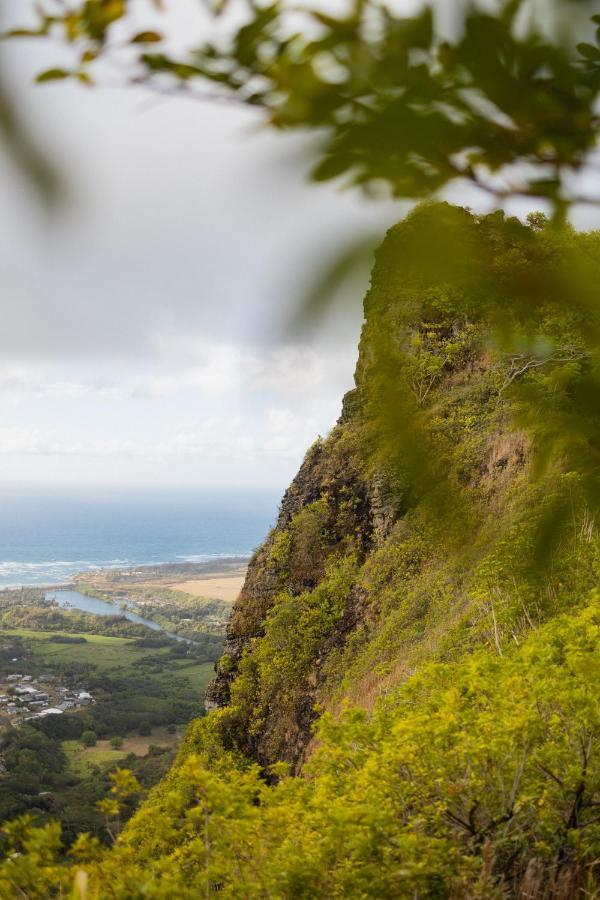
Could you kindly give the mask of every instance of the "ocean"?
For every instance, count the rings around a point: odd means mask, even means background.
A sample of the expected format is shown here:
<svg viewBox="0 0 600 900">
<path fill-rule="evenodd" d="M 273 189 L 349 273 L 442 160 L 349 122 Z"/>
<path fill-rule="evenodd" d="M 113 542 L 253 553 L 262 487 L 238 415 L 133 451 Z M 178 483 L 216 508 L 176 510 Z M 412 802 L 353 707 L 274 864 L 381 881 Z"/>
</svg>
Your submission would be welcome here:
<svg viewBox="0 0 600 900">
<path fill-rule="evenodd" d="M 202 562 L 225 557 L 248 557 L 262 541 L 275 520 L 281 493 L 274 490 L 122 489 L 77 490 L 71 487 L 65 490 L 0 487 L 0 587 L 53 584 L 67 581 L 74 573 L 98 568 L 184 562 Z"/>
</svg>

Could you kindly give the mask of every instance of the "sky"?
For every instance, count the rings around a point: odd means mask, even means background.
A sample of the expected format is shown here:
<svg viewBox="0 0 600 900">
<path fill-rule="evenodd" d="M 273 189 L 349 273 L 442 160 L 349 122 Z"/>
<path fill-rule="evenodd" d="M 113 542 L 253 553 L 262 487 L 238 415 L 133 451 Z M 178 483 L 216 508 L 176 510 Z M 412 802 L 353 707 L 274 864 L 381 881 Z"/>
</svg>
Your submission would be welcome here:
<svg viewBox="0 0 600 900">
<path fill-rule="evenodd" d="M 237 485 L 286 487 L 311 442 L 331 428 L 339 414 L 343 392 L 352 386 L 365 283 L 352 286 L 337 311 L 310 333 L 298 334 L 292 323 L 294 309 L 324 258 L 357 228 L 384 230 L 398 214 L 337 190 L 309 185 L 304 143 L 268 134 L 255 112 L 175 98 L 161 98 L 124 86 L 90 89 L 64 84 L 33 86 L 32 74 L 65 58 L 61 47 L 26 41 L 4 45 L 4 66 L 24 117 L 63 175 L 68 195 L 62 210 L 47 221 L 28 185 L 3 159 L 0 164 L 4 225 L 0 234 L 0 263 L 3 275 L 2 328 L 0 332 L 0 481 L 83 484 Z M 194 21 L 195 7 L 178 0 L 178 25 Z M 11 3 L 8 18 L 21 19 L 22 4 Z"/>
<path fill-rule="evenodd" d="M 355 193 L 309 182 L 305 139 L 282 137 L 264 129 L 258 112 L 145 93 L 114 80 L 95 90 L 68 84 L 32 85 L 33 73 L 65 60 L 62 47 L 27 40 L 3 45 L 3 63 L 22 113 L 64 177 L 67 197 L 60 212 L 45 219 L 30 188 L 6 160 L 0 159 L 0 189 L 4 211 L 0 242 L 3 290 L 0 341 L 0 482 L 97 486 L 105 484 L 275 487 L 282 490 L 294 475 L 308 446 L 334 425 L 344 392 L 351 388 L 367 278 L 348 287 L 330 315 L 308 334 L 292 327 L 296 306 L 324 261 L 346 238 L 363 230 L 382 234 L 402 213 L 402 207 L 368 202 Z M 171 20 L 182 34 L 201 25 L 197 0 L 170 0 Z M 22 20 L 23 0 L 5 0 L 5 21 Z M 483 210 L 488 200 L 470 198 L 470 205 Z"/>
</svg>

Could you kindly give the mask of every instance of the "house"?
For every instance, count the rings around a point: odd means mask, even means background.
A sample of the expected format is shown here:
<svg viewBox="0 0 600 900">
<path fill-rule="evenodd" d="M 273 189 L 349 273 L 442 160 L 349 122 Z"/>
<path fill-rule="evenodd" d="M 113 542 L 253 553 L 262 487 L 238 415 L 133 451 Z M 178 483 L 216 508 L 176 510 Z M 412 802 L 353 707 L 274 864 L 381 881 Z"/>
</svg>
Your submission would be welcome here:
<svg viewBox="0 0 600 900">
<path fill-rule="evenodd" d="M 14 693 L 20 696 L 27 695 L 32 695 L 37 693 L 37 690 L 31 686 L 18 686 L 14 688 Z"/>
<path fill-rule="evenodd" d="M 48 715 L 63 714 L 63 710 L 55 707 L 49 707 L 42 710 L 38 713 L 38 717 L 44 717 Z"/>
</svg>

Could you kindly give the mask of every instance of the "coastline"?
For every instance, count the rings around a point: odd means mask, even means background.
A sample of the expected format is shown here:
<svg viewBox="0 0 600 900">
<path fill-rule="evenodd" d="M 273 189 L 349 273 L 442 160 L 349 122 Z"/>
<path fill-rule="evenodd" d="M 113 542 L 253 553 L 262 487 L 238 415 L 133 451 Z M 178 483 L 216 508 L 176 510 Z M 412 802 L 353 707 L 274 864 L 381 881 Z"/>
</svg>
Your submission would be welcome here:
<svg viewBox="0 0 600 900">
<path fill-rule="evenodd" d="M 245 579 L 248 558 L 224 557 L 217 560 L 149 565 L 103 569 L 75 574 L 72 580 L 58 583 L 3 589 L 0 593 L 7 610 L 27 606 L 40 609 L 59 606 L 63 613 L 109 615 L 123 616 L 161 630 L 175 638 L 193 643 L 205 641 L 207 635 L 222 639 L 233 607 Z"/>
<path fill-rule="evenodd" d="M 88 586 L 104 592 L 118 594 L 125 589 L 162 588 L 182 593 L 194 598 L 212 600 L 229 604 L 234 602 L 242 586 L 246 573 L 249 557 L 226 557 L 200 562 L 171 563 L 130 567 L 119 569 L 100 569 L 75 576 L 71 583 L 79 588 Z"/>
<path fill-rule="evenodd" d="M 235 585 L 244 579 L 250 556 L 230 556 L 197 562 L 163 563 L 123 566 L 118 568 L 110 567 L 103 567 L 83 572 L 77 572 L 67 580 L 35 584 L 23 584 L 0 585 L 0 593 L 20 590 L 45 591 L 60 590 L 75 590 L 82 584 L 105 584 L 107 588 L 116 584 L 168 586 L 191 596 L 228 601 L 236 599 L 231 595 Z M 205 586 L 210 592 L 211 585 L 217 590 L 214 598 L 208 593 L 200 593 L 200 587 Z M 219 582 L 230 582 L 228 591 L 226 587 L 218 588 Z M 185 590 L 185 584 L 190 584 L 190 591 Z"/>
</svg>

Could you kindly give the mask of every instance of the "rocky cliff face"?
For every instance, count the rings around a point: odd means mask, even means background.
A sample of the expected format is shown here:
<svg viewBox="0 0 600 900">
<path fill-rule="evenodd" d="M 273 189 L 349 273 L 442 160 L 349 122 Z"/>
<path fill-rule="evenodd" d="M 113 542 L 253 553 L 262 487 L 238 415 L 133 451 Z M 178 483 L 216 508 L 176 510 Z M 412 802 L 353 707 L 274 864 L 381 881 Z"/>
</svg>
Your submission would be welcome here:
<svg viewBox="0 0 600 900">
<path fill-rule="evenodd" d="M 534 616 L 542 619 L 562 606 L 575 573 L 567 550 L 553 562 L 550 587 L 529 564 L 547 497 L 560 495 L 562 473 L 551 470 L 542 484 L 529 482 L 530 440 L 514 424 L 505 357 L 481 348 L 486 319 L 485 288 L 471 261 L 479 258 L 490 292 L 503 276 L 498 260 L 512 273 L 515 256 L 532 242 L 527 229 L 498 215 L 478 220 L 462 209 L 424 209 L 390 232 L 377 257 L 365 308 L 355 389 L 344 398 L 342 416 L 330 435 L 311 447 L 283 499 L 276 526 L 254 556 L 230 622 L 224 654 L 206 696 L 207 709 L 223 708 L 222 730 L 228 743 L 265 766 L 284 759 L 298 770 L 311 748 L 311 726 L 322 709 L 337 710 L 347 701 L 369 707 L 428 658 L 445 658 L 482 644 L 501 649 L 530 626 Z M 580 591 L 593 582 L 593 566 L 584 562 L 576 574 Z M 432 265 L 423 266 L 423 231 L 428 235 L 426 254 Z"/>
<path fill-rule="evenodd" d="M 352 434 L 358 409 L 357 392 L 353 391 L 344 398 L 342 414 L 334 431 L 327 441 L 317 441 L 308 451 L 296 476 L 284 494 L 275 527 L 250 561 L 245 582 L 229 622 L 224 649 L 224 658 L 216 668 L 217 675 L 207 688 L 205 704 L 207 711 L 229 705 L 231 690 L 244 652 L 250 652 L 253 640 L 263 636 L 265 620 L 282 589 L 296 596 L 314 589 L 321 579 L 326 558 L 350 541 L 362 560 L 377 546 L 384 541 L 394 522 L 394 503 L 386 496 L 382 479 L 376 475 L 367 475 L 358 465 L 354 450 L 344 447 L 344 441 Z M 299 540 L 297 522 L 303 511 L 324 502 L 327 506 L 316 514 L 315 533 Z M 357 625 L 357 598 L 352 597 L 337 630 L 337 644 Z M 314 716 L 311 693 L 305 701 L 298 725 L 301 734 L 299 750 L 309 737 L 309 729 Z M 289 542 L 294 564 L 284 572 L 276 554 L 282 542 L 296 531 L 296 539 Z M 324 656 L 332 648 L 323 647 Z M 315 683 L 319 677 L 315 672 L 312 679 Z"/>
</svg>

